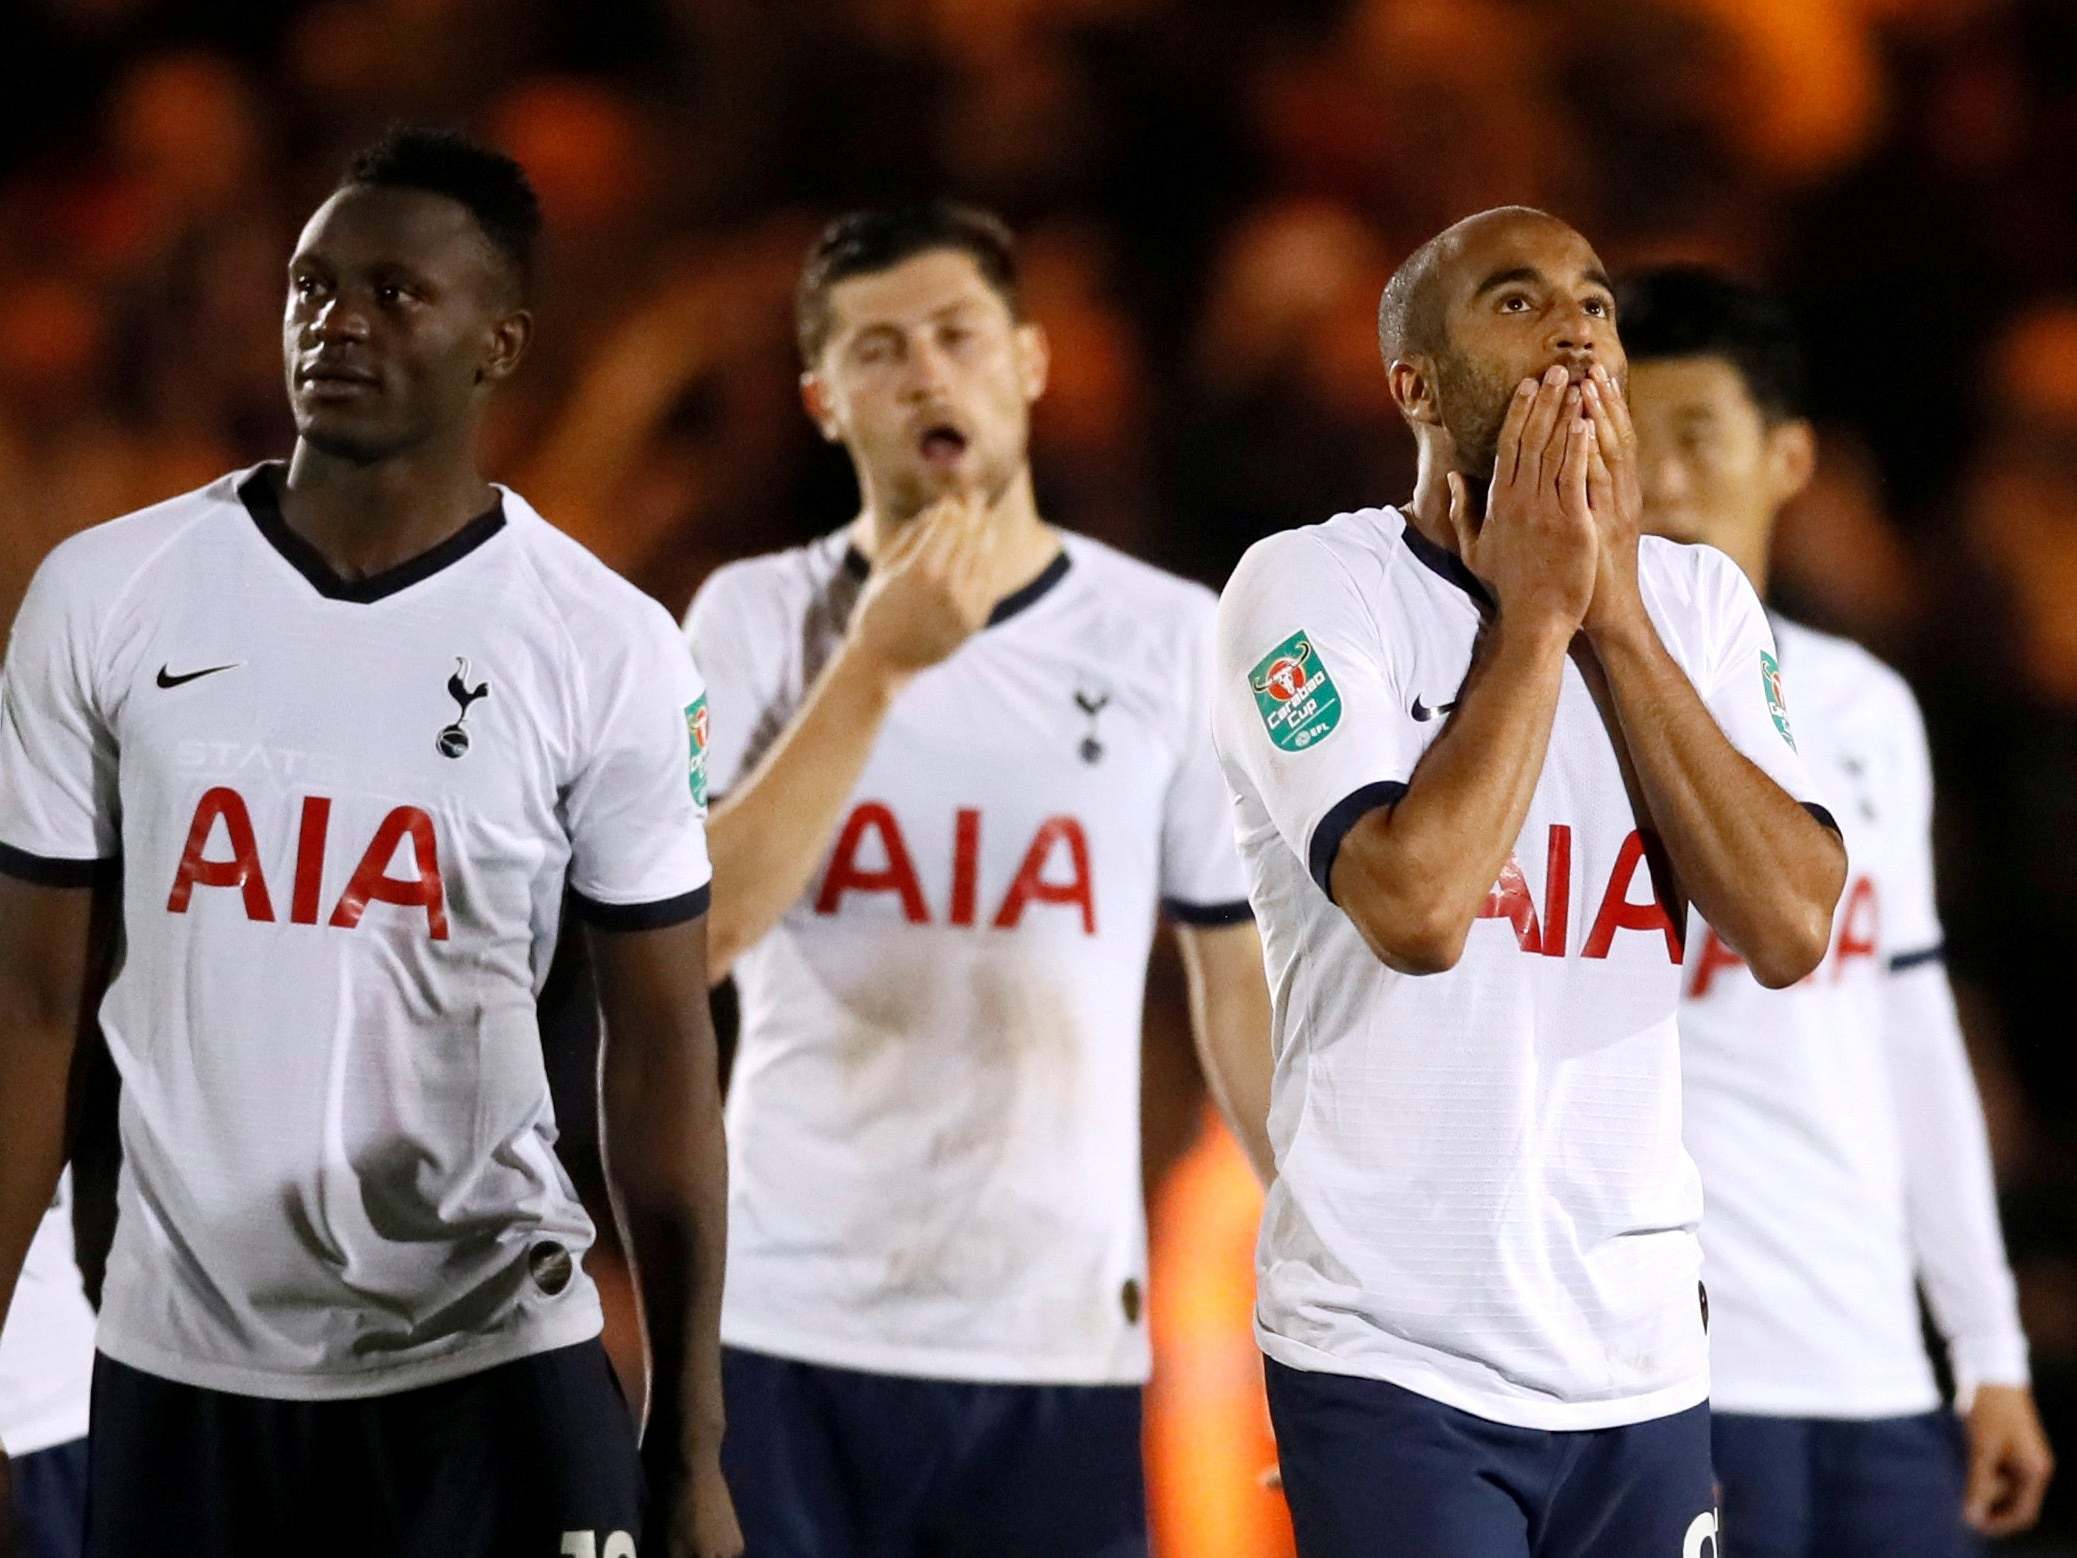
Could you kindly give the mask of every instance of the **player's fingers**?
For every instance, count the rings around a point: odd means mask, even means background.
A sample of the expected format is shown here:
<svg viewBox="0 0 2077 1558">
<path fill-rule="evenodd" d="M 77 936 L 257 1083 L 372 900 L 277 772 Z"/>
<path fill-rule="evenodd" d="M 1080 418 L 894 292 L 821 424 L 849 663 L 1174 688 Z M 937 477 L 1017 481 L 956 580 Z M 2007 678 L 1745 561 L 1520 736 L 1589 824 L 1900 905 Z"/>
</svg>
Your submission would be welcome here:
<svg viewBox="0 0 2077 1558">
<path fill-rule="evenodd" d="M 1969 1525 L 1980 1532 L 1989 1532 L 2000 1513 L 2004 1484 L 2000 1465 L 2003 1445 L 1987 1436 L 1971 1437 L 1964 1491 L 1964 1518 Z"/>
<path fill-rule="evenodd" d="M 1625 395 L 1604 366 L 1596 363 L 1588 376 L 1596 383 L 1601 399 L 1605 404 L 1621 447 L 1626 450 L 1634 443 L 1635 432 Z"/>
<path fill-rule="evenodd" d="M 1516 481 L 1539 487 L 1552 475 L 1558 450 L 1551 444 L 1563 407 L 1567 374 L 1561 366 L 1553 365 L 1544 375 L 1535 395 L 1523 427 Z"/>
<path fill-rule="evenodd" d="M 1568 416 L 1557 483 L 1560 498 L 1567 512 L 1581 518 L 1589 516 L 1588 476 L 1597 436 L 1595 424 L 1579 414 L 1576 395 L 1568 399 Z"/>
<path fill-rule="evenodd" d="M 1538 388 L 1538 380 L 1525 378 L 1518 385 L 1497 438 L 1493 484 L 1500 487 L 1516 480 L 1518 459 L 1524 427 Z"/>
<path fill-rule="evenodd" d="M 2043 1447 L 2023 1441 L 2011 1446 L 2001 1462 L 2004 1486 L 2002 1498 L 1993 1515 L 1990 1534 L 1997 1536 L 2016 1534 L 2030 1529 L 2037 1523 L 2053 1470 L 2053 1461 Z"/>
</svg>

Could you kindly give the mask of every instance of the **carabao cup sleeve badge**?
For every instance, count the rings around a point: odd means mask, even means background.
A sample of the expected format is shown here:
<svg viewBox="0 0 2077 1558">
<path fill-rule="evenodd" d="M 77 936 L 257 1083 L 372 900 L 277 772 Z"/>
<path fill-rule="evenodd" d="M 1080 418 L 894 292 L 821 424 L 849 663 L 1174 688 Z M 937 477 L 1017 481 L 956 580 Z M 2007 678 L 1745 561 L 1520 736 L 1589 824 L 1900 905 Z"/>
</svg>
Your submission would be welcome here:
<svg viewBox="0 0 2077 1558">
<path fill-rule="evenodd" d="M 1780 667 L 1774 656 L 1762 649 L 1760 656 L 1763 687 L 1768 709 L 1774 725 L 1792 750 L 1796 750 L 1796 743 L 1790 727 Z"/>
<path fill-rule="evenodd" d="M 1274 745 L 1284 751 L 1301 752 L 1329 736 L 1338 725 L 1344 706 L 1334 682 L 1309 635 L 1301 629 L 1271 650 L 1250 670 L 1249 681 L 1259 713 Z"/>
<path fill-rule="evenodd" d="M 691 793 L 696 804 L 703 807 L 707 804 L 708 780 L 707 776 L 709 724 L 707 700 L 703 693 L 694 703 L 686 707 L 685 712 L 689 748 L 688 771 Z"/>
</svg>

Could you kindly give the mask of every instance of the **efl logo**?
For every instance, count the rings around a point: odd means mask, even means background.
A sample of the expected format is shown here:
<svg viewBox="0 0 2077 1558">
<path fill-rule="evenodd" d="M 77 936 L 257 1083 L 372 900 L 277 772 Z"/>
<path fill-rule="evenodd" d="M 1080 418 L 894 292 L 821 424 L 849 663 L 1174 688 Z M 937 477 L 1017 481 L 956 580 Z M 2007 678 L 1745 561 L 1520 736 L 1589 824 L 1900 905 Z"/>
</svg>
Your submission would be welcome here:
<svg viewBox="0 0 2077 1558">
<path fill-rule="evenodd" d="M 325 923 L 349 931 L 358 925 L 370 901 L 423 910 L 431 940 L 447 940 L 449 932 L 436 832 L 431 817 L 419 808 L 400 805 L 385 815 Z M 187 914 L 195 887 L 237 888 L 249 920 L 274 923 L 277 916 L 259 855 L 249 809 L 237 790 L 219 785 L 203 793 L 197 805 L 166 905 L 170 913 Z M 303 799 L 293 875 L 289 923 L 318 924 L 332 799 L 313 795 Z M 399 877 L 389 874 L 390 863 L 408 842 L 415 876 Z M 204 858 L 219 823 L 223 826 L 229 857 Z"/>
</svg>

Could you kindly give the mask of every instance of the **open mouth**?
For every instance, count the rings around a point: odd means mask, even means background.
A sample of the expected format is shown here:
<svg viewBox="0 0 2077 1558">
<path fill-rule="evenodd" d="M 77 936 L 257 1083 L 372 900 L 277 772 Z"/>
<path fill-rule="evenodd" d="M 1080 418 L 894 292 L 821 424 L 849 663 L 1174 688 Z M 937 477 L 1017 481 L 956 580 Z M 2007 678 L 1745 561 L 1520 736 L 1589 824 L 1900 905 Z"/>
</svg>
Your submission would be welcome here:
<svg viewBox="0 0 2077 1558">
<path fill-rule="evenodd" d="M 948 423 L 937 423 L 924 429 L 918 440 L 919 453 L 925 462 L 934 467 L 944 469 L 957 465 L 967 451 L 969 440 L 963 431 Z"/>
</svg>

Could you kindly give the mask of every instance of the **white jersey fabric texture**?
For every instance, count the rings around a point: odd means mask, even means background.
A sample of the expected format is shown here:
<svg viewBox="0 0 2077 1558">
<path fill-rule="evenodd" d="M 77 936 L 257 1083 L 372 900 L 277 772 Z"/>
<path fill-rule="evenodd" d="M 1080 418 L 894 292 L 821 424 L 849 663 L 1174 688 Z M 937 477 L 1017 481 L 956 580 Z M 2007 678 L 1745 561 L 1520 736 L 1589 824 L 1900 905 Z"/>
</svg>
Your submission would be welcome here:
<svg viewBox="0 0 2077 1558">
<path fill-rule="evenodd" d="M 49 884 L 83 884 L 120 862 L 124 950 L 99 1020 L 122 1079 L 120 1211 L 97 1341 L 118 1362 L 193 1386 L 285 1399 L 371 1396 L 431 1383 L 590 1337 L 602 1326 L 596 1293 L 578 1263 L 594 1232 L 559 1162 L 535 1010 L 569 891 L 577 912 L 611 928 L 662 925 L 703 912 L 709 874 L 694 770 L 701 686 L 669 616 L 510 494 L 435 550 L 368 580 L 343 580 L 282 521 L 270 470 L 262 467 L 70 538 L 38 570 L 16 623 L 0 685 L 0 869 Z"/>
<path fill-rule="evenodd" d="M 1931 846 L 1933 790 L 1922 716 L 1904 680 L 1855 643 L 1775 617 L 1781 663 L 1797 694 L 1797 732 L 1816 783 L 1833 800 L 1854 847 L 1826 962 L 1788 991 L 1766 991 L 1696 915 L 1691 923 L 1681 1017 L 1687 1142 L 1702 1174 L 1704 1275 L 1712 1305 L 1712 1404 L 1717 1410 L 1768 1415 L 1865 1419 L 1928 1412 L 1941 1400 L 1922 1340 L 1917 1285 L 1922 1276 L 1960 1384 L 2026 1382 L 2026 1348 L 2000 1235 L 1983 1116 L 1942 965 Z"/>
<path fill-rule="evenodd" d="M 1326 891 L 1336 849 L 1362 814 L 1399 796 L 1460 695 L 1486 608 L 1483 586 L 1393 509 L 1370 509 L 1272 537 L 1251 548 L 1222 594 L 1214 723 L 1272 987 L 1275 1063 L 1270 1129 L 1280 1172 L 1269 1193 L 1258 1249 L 1257 1337 L 1268 1355 L 1290 1367 L 1380 1379 L 1491 1420 L 1532 1429 L 1592 1429 L 1672 1415 L 1704 1400 L 1709 1378 L 1699 1288 L 1700 1183 L 1682 1144 L 1676 1012 L 1680 986 L 1680 899 L 1628 799 L 1613 738 L 1576 664 L 1568 662 L 1547 756 L 1513 855 L 1452 971 L 1411 978 L 1380 963 Z M 1746 580 L 1722 553 L 1645 538 L 1639 551 L 1642 596 L 1662 639 L 1733 743 L 1800 802 L 1812 789 L 1791 740 L 1766 619 Z"/>
<path fill-rule="evenodd" d="M 96 1318 L 86 1298 L 76 1263 L 70 1217 L 70 1175 L 68 1170 L 29 1247 L 4 1328 L 0 1330 L 0 1452 L 14 1458 L 80 1439 L 87 1433 Z"/>
<path fill-rule="evenodd" d="M 1215 600 L 1209 592 L 1081 536 L 1064 535 L 1062 555 L 1029 586 L 997 605 L 990 624 L 899 693 L 808 890 L 734 966 L 743 1020 L 728 1106 L 731 1171 L 729 1276 L 721 1331 L 728 1344 L 803 1361 L 906 1376 L 1012 1383 L 1138 1383 L 1150 1366 L 1143 1302 L 1146 1254 L 1138 1140 L 1141 1021 L 1147 957 L 1161 904 L 1182 921 L 1231 922 L 1248 914 L 1206 715 Z M 868 570 L 841 534 L 717 570 L 693 603 L 687 626 L 713 695 L 712 783 L 720 795 L 755 765 L 837 648 Z"/>
</svg>

